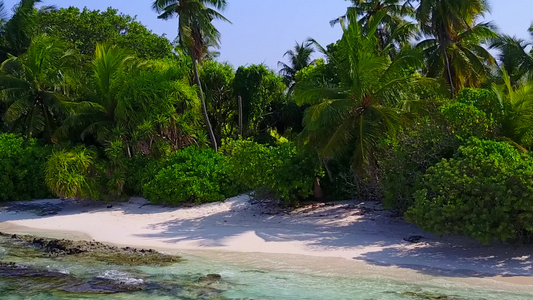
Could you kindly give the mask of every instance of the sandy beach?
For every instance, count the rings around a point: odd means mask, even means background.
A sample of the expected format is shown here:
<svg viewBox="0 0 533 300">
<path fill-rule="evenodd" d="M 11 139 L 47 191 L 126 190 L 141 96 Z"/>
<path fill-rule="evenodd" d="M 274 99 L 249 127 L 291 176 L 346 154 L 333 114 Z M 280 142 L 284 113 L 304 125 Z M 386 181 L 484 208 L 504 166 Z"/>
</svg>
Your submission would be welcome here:
<svg viewBox="0 0 533 300">
<path fill-rule="evenodd" d="M 24 233 L 59 238 L 94 240 L 105 243 L 157 249 L 171 253 L 186 254 L 267 267 L 316 272 L 322 274 L 374 276 L 383 276 L 401 280 L 431 281 L 441 277 L 458 284 L 471 284 L 490 287 L 500 286 L 504 289 L 513 289 L 533 292 L 533 246 L 491 245 L 486 246 L 469 239 L 457 237 L 439 238 L 425 232 L 382 209 L 378 203 L 366 203 L 346 202 L 331 204 L 313 204 L 294 210 L 283 210 L 266 203 L 254 200 L 245 194 L 222 202 L 187 208 L 174 208 L 149 205 L 144 199 L 133 198 L 128 202 L 116 204 L 96 203 L 55 200 L 42 200 L 4 205 L 0 212 L 0 231 L 7 233 Z M 53 209 L 43 214 L 39 209 L 45 207 Z"/>
</svg>

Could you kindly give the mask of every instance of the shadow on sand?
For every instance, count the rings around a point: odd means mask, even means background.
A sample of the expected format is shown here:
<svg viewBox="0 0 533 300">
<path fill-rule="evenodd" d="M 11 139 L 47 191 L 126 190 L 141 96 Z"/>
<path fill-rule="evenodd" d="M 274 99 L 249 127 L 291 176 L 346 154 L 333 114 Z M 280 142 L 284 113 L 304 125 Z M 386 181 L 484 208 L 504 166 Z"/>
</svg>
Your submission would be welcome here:
<svg viewBox="0 0 533 300">
<path fill-rule="evenodd" d="M 327 205 L 317 205 L 292 211 L 283 211 L 265 203 L 241 198 L 226 200 L 230 208 L 218 213 L 215 204 L 210 204 L 201 208 L 209 212 L 209 205 L 213 207 L 213 213 L 207 213 L 198 218 L 175 218 L 168 221 L 150 224 L 148 228 L 158 231 L 153 234 L 141 234 L 136 236 L 146 239 L 163 240 L 168 243 L 177 243 L 187 241 L 194 241 L 206 248 L 226 246 L 230 238 L 251 232 L 266 242 L 283 242 L 298 241 L 303 243 L 307 248 L 318 251 L 330 249 L 351 250 L 358 250 L 354 260 L 363 261 L 375 266 L 393 266 L 412 269 L 424 274 L 453 277 L 533 276 L 533 245 L 519 246 L 500 244 L 482 245 L 470 239 L 457 237 L 435 237 L 400 219 L 381 209 L 377 203 L 360 203 L 350 202 Z M 41 205 L 57 205 L 62 206 L 57 215 L 65 215 L 83 213 L 97 213 L 103 211 L 119 211 L 125 214 L 141 214 L 146 215 L 184 210 L 193 210 L 198 208 L 176 208 L 146 205 L 141 201 L 115 204 L 111 207 L 106 203 L 82 203 L 54 201 L 48 202 L 26 202 Z M 15 213 L 5 205 L 0 211 L 1 220 L 6 221 L 54 217 L 49 215 L 39 216 L 28 210 Z M 405 241 L 408 236 L 422 235 L 421 243 L 415 244 Z"/>
</svg>

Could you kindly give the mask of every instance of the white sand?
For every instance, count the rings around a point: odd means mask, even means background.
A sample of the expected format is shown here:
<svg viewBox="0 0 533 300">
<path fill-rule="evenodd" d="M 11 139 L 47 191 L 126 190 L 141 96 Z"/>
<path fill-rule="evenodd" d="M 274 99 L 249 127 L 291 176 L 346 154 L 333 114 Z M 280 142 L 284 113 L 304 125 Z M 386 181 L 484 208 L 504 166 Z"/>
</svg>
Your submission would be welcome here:
<svg viewBox="0 0 533 300">
<path fill-rule="evenodd" d="M 473 282 L 491 287 L 494 283 L 520 285 L 521 290 L 533 290 L 533 246 L 514 247 L 507 245 L 483 246 L 472 240 L 456 237 L 438 238 L 426 233 L 383 210 L 375 203 L 358 204 L 348 202 L 334 205 L 317 205 L 305 207 L 291 212 L 283 212 L 243 195 L 220 203 L 210 204 L 189 208 L 171 208 L 149 205 L 141 198 L 107 208 L 105 203 L 87 203 L 63 202 L 59 200 L 43 200 L 23 203 L 18 205 L 64 204 L 63 210 L 54 216 L 39 216 L 27 211 L 20 212 L 4 210 L 0 212 L 0 231 L 10 233 L 30 233 L 53 237 L 62 236 L 69 238 L 93 239 L 105 243 L 158 249 L 176 253 L 200 253 L 220 259 L 247 261 L 251 264 L 258 263 L 257 258 L 260 252 L 263 262 L 304 270 L 313 269 L 324 274 L 361 273 L 378 274 L 396 278 L 409 278 L 413 280 L 431 280 L 435 278 L 454 278 L 458 282 Z M 402 239 L 416 235 L 423 236 L 420 243 L 410 243 Z M 301 255 L 309 256 L 305 260 Z"/>
</svg>

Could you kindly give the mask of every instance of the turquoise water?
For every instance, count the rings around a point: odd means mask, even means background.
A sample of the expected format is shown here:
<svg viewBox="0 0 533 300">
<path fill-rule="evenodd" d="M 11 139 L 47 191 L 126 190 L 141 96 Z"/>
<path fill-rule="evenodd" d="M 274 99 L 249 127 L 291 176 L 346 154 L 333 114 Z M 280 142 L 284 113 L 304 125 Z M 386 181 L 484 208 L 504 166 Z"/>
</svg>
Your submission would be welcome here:
<svg viewBox="0 0 533 300">
<path fill-rule="evenodd" d="M 271 271 L 243 267 L 196 257 L 185 257 L 185 262 L 163 267 L 143 266 L 137 267 L 103 264 L 88 260 L 64 258 L 46 258 L 31 249 L 26 249 L 18 245 L 12 245 L 3 240 L 0 244 L 0 261 L 17 263 L 22 268 L 13 273 L 4 271 L 0 277 L 0 299 L 175 299 L 359 299 L 533 299 L 533 294 L 518 294 L 477 289 L 460 288 L 451 284 L 442 284 L 438 286 L 412 284 L 386 279 L 372 279 L 323 276 L 286 271 Z M 128 291 L 117 292 L 108 288 L 115 285 L 128 286 Z M 221 280 L 211 280 L 201 279 L 208 274 L 220 274 Z"/>
</svg>

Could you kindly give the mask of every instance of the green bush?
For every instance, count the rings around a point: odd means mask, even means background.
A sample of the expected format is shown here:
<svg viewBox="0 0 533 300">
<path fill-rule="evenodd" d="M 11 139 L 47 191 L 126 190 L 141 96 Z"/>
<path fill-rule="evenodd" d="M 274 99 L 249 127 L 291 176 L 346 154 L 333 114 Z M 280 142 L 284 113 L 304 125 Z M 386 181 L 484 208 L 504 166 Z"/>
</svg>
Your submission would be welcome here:
<svg viewBox="0 0 533 300">
<path fill-rule="evenodd" d="M 458 102 L 451 102 L 435 107 L 428 107 L 424 117 L 416 119 L 402 130 L 396 137 L 385 142 L 379 155 L 380 175 L 380 181 L 383 194 L 385 207 L 404 213 L 414 202 L 413 196 L 417 186 L 427 169 L 443 159 L 451 158 L 464 141 L 471 137 L 487 138 L 493 136 L 493 120 L 486 113 L 470 104 Z"/>
<path fill-rule="evenodd" d="M 311 158 L 298 155 L 295 146 L 287 142 L 282 143 L 278 146 L 271 146 L 258 144 L 250 140 L 226 140 L 221 151 L 228 156 L 228 161 L 231 167 L 232 176 L 241 185 L 245 188 L 253 190 L 260 194 L 264 194 L 283 201 L 287 204 L 293 204 L 299 200 L 307 198 L 313 194 L 313 184 L 317 177 L 322 177 L 322 172 L 318 166 Z"/>
<path fill-rule="evenodd" d="M 473 106 L 484 112 L 488 118 L 492 118 L 500 122 L 503 115 L 504 109 L 497 96 L 495 92 L 491 90 L 483 89 L 476 89 L 466 88 L 459 93 L 457 97 L 457 102 Z"/>
<path fill-rule="evenodd" d="M 183 150 L 177 151 L 161 163 L 165 166 L 155 176 L 155 177 L 143 186 L 143 195 L 153 203 L 178 204 L 191 202 L 200 203 L 220 201 L 238 194 L 239 190 L 231 178 L 227 159 L 223 156 L 210 149 L 198 149 L 194 147 L 190 147 Z"/>
<path fill-rule="evenodd" d="M 106 156 L 106 160 L 104 163 L 106 178 L 107 180 L 106 187 L 110 197 L 114 200 L 121 198 L 124 194 L 124 188 L 127 175 L 127 162 L 128 158 L 126 154 L 125 146 L 122 140 L 118 139 L 109 143 L 108 147 L 104 149 Z"/>
<path fill-rule="evenodd" d="M 41 199 L 51 197 L 50 191 L 44 183 L 44 172 L 43 167 L 50 152 L 48 147 L 39 146 L 36 141 L 32 139 L 28 140 L 19 136 L 12 134 L 0 134 L 0 201 L 15 201 L 35 199 Z"/>
<path fill-rule="evenodd" d="M 460 137 L 465 138 L 473 136 L 483 138 L 492 136 L 492 132 L 494 124 L 493 119 L 484 112 L 473 105 L 466 104 L 459 102 L 455 102 L 441 107 L 440 112 L 445 119 L 450 131 Z"/>
<path fill-rule="evenodd" d="M 158 172 L 163 168 L 162 163 L 163 162 L 148 156 L 138 156 L 127 159 L 127 169 L 125 185 L 124 189 L 126 194 L 131 195 L 141 196 L 143 193 L 143 186 L 149 182 L 154 179 Z"/>
<path fill-rule="evenodd" d="M 439 107 L 432 107 L 427 110 L 426 117 L 417 118 L 412 123 L 405 127 L 397 134 L 396 138 L 387 140 L 382 144 L 381 150 L 377 157 L 380 168 L 380 184 L 383 195 L 383 203 L 386 208 L 403 213 L 414 203 L 413 194 L 416 190 L 416 186 L 428 168 L 445 158 L 451 158 L 462 142 L 451 130 L 446 119 L 441 112 Z"/>
<path fill-rule="evenodd" d="M 453 159 L 445 159 L 429 169 L 423 179 L 422 186 L 415 192 L 415 204 L 405 213 L 408 220 L 415 223 L 423 229 L 438 234 L 459 234 L 472 237 L 486 243 L 493 240 L 504 241 L 514 241 L 525 242 L 533 236 L 533 164 L 529 158 L 507 143 L 483 140 L 472 138 L 466 145 L 461 147 Z"/>
<path fill-rule="evenodd" d="M 62 150 L 54 152 L 46 164 L 46 183 L 51 190 L 58 196 L 62 198 L 91 199 L 98 200 L 102 198 L 103 194 L 102 181 L 105 177 L 102 169 L 97 163 L 97 156 L 96 152 L 81 146 L 71 150 Z"/>
</svg>

